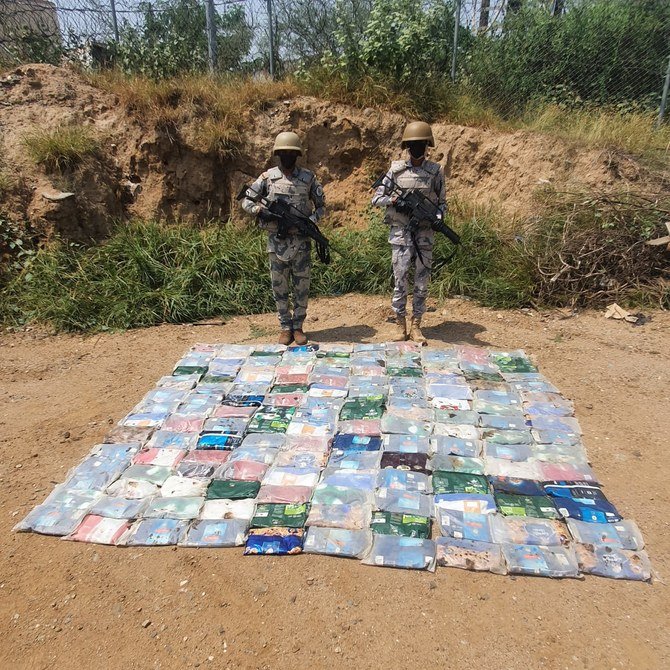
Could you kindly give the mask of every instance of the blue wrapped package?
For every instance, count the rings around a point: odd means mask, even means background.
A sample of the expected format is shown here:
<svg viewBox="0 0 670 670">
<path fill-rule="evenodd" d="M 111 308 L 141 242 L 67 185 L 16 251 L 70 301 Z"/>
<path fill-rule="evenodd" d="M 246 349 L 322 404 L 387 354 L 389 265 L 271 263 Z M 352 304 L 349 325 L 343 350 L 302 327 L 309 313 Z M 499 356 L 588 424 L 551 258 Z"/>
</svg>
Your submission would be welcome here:
<svg viewBox="0 0 670 670">
<path fill-rule="evenodd" d="M 199 436 L 196 449 L 225 450 L 230 450 L 239 446 L 242 442 L 242 438 L 238 436 L 218 434 L 219 433 L 210 433 Z"/>
<path fill-rule="evenodd" d="M 488 479 L 495 493 L 537 496 L 541 496 L 546 495 L 543 485 L 539 481 L 510 477 L 489 475 Z"/>
<path fill-rule="evenodd" d="M 571 482 L 557 481 L 545 483 L 545 492 L 552 498 L 557 509 L 563 517 L 594 523 L 610 523 L 622 521 L 622 517 L 615 507 L 606 497 L 599 486 L 588 482 Z"/>
<path fill-rule="evenodd" d="M 250 531 L 244 551 L 244 555 L 263 555 L 267 554 L 278 555 L 288 555 L 301 553 L 303 545 L 304 529 L 300 528 L 271 527 L 269 528 L 255 529 Z"/>
<path fill-rule="evenodd" d="M 308 529 L 304 544 L 304 552 L 354 558 L 362 558 L 369 550 L 372 543 L 372 533 L 368 530 L 349 530 L 341 528 L 328 528 L 315 526 Z"/>
<path fill-rule="evenodd" d="M 247 520 L 233 519 L 203 519 L 193 521 L 184 536 L 179 542 L 180 546 L 193 547 L 229 547 L 242 546 L 245 542 L 248 525 Z"/>
<path fill-rule="evenodd" d="M 507 563 L 509 574 L 523 574 L 562 578 L 567 577 L 578 578 L 579 574 L 577 559 L 574 549 L 570 546 L 551 546 L 520 544 L 501 544 L 503 554 Z"/>
<path fill-rule="evenodd" d="M 160 519 L 141 519 L 134 524 L 124 542 L 127 546 L 162 546 L 175 545 L 178 541 L 188 525 L 188 521 L 168 518 Z"/>
<path fill-rule="evenodd" d="M 441 535 L 459 539 L 475 540 L 488 543 L 493 542 L 491 523 L 491 519 L 496 515 L 465 512 L 458 510 L 451 510 L 440 506 L 436 506 L 436 512 Z"/>
<path fill-rule="evenodd" d="M 436 549 L 434 541 L 426 539 L 389 535 L 375 534 L 372 548 L 362 562 L 366 565 L 434 571 L 436 558 Z"/>
<path fill-rule="evenodd" d="M 381 448 L 381 437 L 338 433 L 335 437 L 333 443 L 333 450 L 354 451 L 379 451 Z"/>
</svg>

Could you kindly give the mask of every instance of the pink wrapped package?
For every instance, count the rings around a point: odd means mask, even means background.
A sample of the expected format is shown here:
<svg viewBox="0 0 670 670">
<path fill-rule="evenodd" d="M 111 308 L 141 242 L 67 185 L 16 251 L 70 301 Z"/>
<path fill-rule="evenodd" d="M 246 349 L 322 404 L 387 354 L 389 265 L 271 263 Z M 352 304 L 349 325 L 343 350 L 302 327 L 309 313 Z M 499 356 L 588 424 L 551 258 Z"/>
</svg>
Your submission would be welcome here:
<svg viewBox="0 0 670 670">
<path fill-rule="evenodd" d="M 285 444 L 280 450 L 319 452 L 327 453 L 330 449 L 332 442 L 332 437 L 325 437 L 302 435 L 291 435 L 286 438 Z"/>
<path fill-rule="evenodd" d="M 265 475 L 269 466 L 264 463 L 248 460 L 237 460 L 228 464 L 223 475 L 223 479 L 243 481 L 261 481 Z"/>
<path fill-rule="evenodd" d="M 167 418 L 163 424 L 162 429 L 177 432 L 195 432 L 200 433 L 203 429 L 205 418 L 196 415 L 176 414 L 172 414 Z"/>
<path fill-rule="evenodd" d="M 565 463 L 561 463 L 539 462 L 538 464 L 544 481 L 581 481 L 598 482 L 597 477 L 593 470 L 587 465 L 581 465 Z"/>
<path fill-rule="evenodd" d="M 309 375 L 300 373 L 288 373 L 280 374 L 278 373 L 275 378 L 275 385 L 292 384 L 299 384 L 304 385 L 308 384 Z"/>
<path fill-rule="evenodd" d="M 221 465 L 227 462 L 232 453 L 231 451 L 221 450 L 194 450 L 189 452 L 183 461 L 202 463 L 206 463 L 214 465 Z"/>
<path fill-rule="evenodd" d="M 109 545 L 115 545 L 130 527 L 132 522 L 124 519 L 117 519 L 107 518 L 95 515 L 87 515 L 73 533 L 64 537 L 64 539 L 73 541 L 86 542 Z"/>
<path fill-rule="evenodd" d="M 265 404 L 270 406 L 281 407 L 299 407 L 305 398 L 305 394 L 301 393 L 281 393 L 279 394 L 272 394 L 265 397 Z"/>
<path fill-rule="evenodd" d="M 133 464 L 148 465 L 156 465 L 170 467 L 175 467 L 184 457 L 188 452 L 183 450 L 167 448 L 143 448 L 133 459 Z"/>
<path fill-rule="evenodd" d="M 353 419 L 355 420 L 340 421 L 338 428 L 339 432 L 348 434 L 372 436 L 377 436 L 381 435 L 381 421 L 378 419 Z"/>
<path fill-rule="evenodd" d="M 226 405 L 222 405 L 214 408 L 211 414 L 211 418 L 250 418 L 256 412 L 257 408 L 255 407 L 239 407 Z"/>
<path fill-rule="evenodd" d="M 262 485 L 256 499 L 257 503 L 301 504 L 309 501 L 313 492 L 313 488 L 308 486 L 290 486 L 268 485 Z"/>
</svg>

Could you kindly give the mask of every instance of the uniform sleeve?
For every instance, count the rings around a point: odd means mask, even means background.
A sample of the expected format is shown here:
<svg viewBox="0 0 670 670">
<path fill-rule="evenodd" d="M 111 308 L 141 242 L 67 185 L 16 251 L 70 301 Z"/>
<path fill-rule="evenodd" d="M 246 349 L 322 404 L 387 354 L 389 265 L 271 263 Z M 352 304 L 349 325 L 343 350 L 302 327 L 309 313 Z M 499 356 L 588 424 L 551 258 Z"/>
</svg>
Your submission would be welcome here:
<svg viewBox="0 0 670 670">
<path fill-rule="evenodd" d="M 440 166 L 439 170 L 436 176 L 435 183 L 435 190 L 437 194 L 438 198 L 438 206 L 441 212 L 443 217 L 446 215 L 447 211 L 446 194 L 446 190 L 444 172 L 442 167 Z"/>
<path fill-rule="evenodd" d="M 248 189 L 250 191 L 255 195 L 266 196 L 268 191 L 266 180 L 262 174 Z M 261 207 L 258 203 L 253 202 L 250 198 L 245 197 L 241 204 L 243 209 L 248 213 L 255 216 L 260 211 Z"/>
<path fill-rule="evenodd" d="M 390 169 L 385 176 L 380 186 L 376 190 L 371 202 L 373 206 L 383 207 L 387 207 L 391 205 L 391 194 L 393 190 L 392 184 L 393 176 L 392 172 Z"/>
<path fill-rule="evenodd" d="M 315 175 L 311 182 L 309 194 L 309 197 L 314 206 L 314 212 L 312 216 L 317 223 L 325 214 L 325 196 L 323 188 Z"/>
</svg>

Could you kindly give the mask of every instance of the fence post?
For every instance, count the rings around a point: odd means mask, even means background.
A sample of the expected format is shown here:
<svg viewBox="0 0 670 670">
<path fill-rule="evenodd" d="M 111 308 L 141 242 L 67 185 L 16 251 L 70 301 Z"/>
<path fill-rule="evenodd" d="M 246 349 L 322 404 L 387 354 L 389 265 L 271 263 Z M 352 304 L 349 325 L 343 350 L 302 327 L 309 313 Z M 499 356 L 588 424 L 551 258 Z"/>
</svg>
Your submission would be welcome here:
<svg viewBox="0 0 670 670">
<path fill-rule="evenodd" d="M 211 73 L 215 73 L 217 62 L 217 53 L 215 9 L 214 0 L 205 0 L 206 18 L 206 26 L 208 46 L 208 52 L 209 68 Z"/>
<path fill-rule="evenodd" d="M 668 62 L 668 66 L 666 74 L 659 113 L 656 123 L 656 128 L 660 128 L 660 127 L 664 120 L 670 87 L 670 56 Z"/>
<path fill-rule="evenodd" d="M 272 0 L 267 0 L 266 4 L 267 6 L 269 37 L 269 63 L 270 77 L 274 79 L 275 71 L 275 64 L 274 59 L 275 55 L 274 32 L 274 24 Z"/>
<path fill-rule="evenodd" d="M 456 76 L 457 54 L 458 40 L 461 9 L 461 0 L 456 0 L 454 12 L 454 25 L 453 46 L 451 70 L 451 78 L 452 82 L 455 82 Z"/>
<path fill-rule="evenodd" d="M 112 25 L 114 34 L 114 38 L 117 43 L 119 42 L 119 33 L 117 17 L 116 8 L 116 0 L 110 0 L 111 10 Z"/>
</svg>

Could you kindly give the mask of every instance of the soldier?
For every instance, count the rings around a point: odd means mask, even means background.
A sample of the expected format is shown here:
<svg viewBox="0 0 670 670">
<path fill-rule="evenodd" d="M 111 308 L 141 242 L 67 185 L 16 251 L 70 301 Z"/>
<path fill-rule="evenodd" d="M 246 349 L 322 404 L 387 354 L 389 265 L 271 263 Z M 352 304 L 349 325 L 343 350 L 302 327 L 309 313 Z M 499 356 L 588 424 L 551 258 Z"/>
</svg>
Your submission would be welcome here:
<svg viewBox="0 0 670 670">
<path fill-rule="evenodd" d="M 258 217 L 260 226 L 268 232 L 267 250 L 269 254 L 272 286 L 281 329 L 278 342 L 287 345 L 294 341 L 299 345 L 307 344 L 307 337 L 302 328 L 306 316 L 310 281 L 311 257 L 311 240 L 294 229 L 289 229 L 284 237 L 279 237 L 277 222 L 264 206 L 246 198 L 241 202 L 244 210 Z M 296 165 L 297 158 L 302 155 L 301 141 L 295 132 L 282 132 L 277 135 L 272 153 L 279 158 L 279 165 L 265 172 L 251 185 L 250 190 L 271 200 L 284 199 L 296 207 L 316 223 L 324 214 L 325 201 L 323 189 L 313 172 Z M 292 282 L 293 314 L 289 306 L 290 283 Z"/>
<path fill-rule="evenodd" d="M 421 330 L 421 321 L 424 313 L 431 268 L 435 233 L 427 222 L 422 224 L 415 238 L 420 254 L 416 250 L 408 227 L 409 215 L 396 209 L 397 196 L 393 195 L 389 179 L 393 179 L 402 188 L 419 190 L 438 206 L 443 217 L 446 211 L 445 181 L 442 166 L 426 159 L 425 154 L 428 146 L 435 146 L 430 124 L 417 121 L 408 124 L 403 133 L 401 147 L 409 151 L 408 160 L 393 161 L 390 170 L 376 191 L 372 200 L 373 205 L 386 207 L 385 222 L 390 226 L 389 241 L 392 246 L 392 263 L 394 278 L 394 289 L 392 304 L 396 317 L 395 341 L 403 341 L 408 339 L 406 308 L 410 270 L 414 265 L 413 313 L 408 338 L 425 346 L 426 340 Z"/>
</svg>

